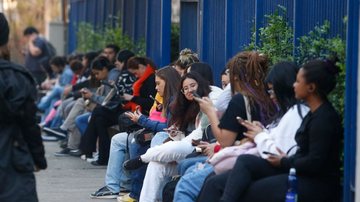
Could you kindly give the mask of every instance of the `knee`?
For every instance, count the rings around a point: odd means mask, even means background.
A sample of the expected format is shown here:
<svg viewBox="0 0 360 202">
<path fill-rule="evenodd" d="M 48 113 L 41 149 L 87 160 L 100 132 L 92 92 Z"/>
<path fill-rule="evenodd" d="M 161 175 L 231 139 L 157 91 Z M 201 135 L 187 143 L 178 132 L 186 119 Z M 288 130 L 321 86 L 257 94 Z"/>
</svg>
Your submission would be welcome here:
<svg viewBox="0 0 360 202">
<path fill-rule="evenodd" d="M 126 145 L 127 133 L 119 133 L 115 135 L 114 135 L 111 140 L 111 145 L 117 146 Z"/>
</svg>

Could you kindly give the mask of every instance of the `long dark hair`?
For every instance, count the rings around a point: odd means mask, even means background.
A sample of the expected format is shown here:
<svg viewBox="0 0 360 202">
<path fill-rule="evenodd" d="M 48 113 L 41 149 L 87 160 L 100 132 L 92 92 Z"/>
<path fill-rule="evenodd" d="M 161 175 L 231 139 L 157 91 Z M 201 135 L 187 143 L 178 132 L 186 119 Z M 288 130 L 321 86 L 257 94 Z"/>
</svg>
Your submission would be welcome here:
<svg viewBox="0 0 360 202">
<path fill-rule="evenodd" d="M 199 73 L 203 78 L 209 82 L 209 85 L 213 85 L 214 83 L 213 78 L 213 74 L 211 66 L 209 64 L 200 62 L 195 62 L 197 63 L 194 63 L 189 66 L 190 70 L 190 72 L 194 72 L 192 71 Z"/>
<path fill-rule="evenodd" d="M 169 103 L 171 97 L 175 96 L 178 91 L 178 87 L 180 84 L 180 80 L 181 78 L 177 71 L 172 67 L 168 66 L 166 66 L 156 71 L 155 75 L 165 81 L 165 84 L 163 98 L 163 114 L 167 114 L 168 107 Z"/>
<path fill-rule="evenodd" d="M 136 55 L 131 51 L 129 50 L 124 49 L 126 50 L 122 50 L 118 52 L 116 58 L 119 62 L 123 62 L 124 63 L 123 70 L 126 70 L 127 68 L 127 63 L 128 59 Z"/>
<path fill-rule="evenodd" d="M 180 84 L 177 90 L 177 96 L 174 102 L 170 107 L 172 115 L 170 120 L 170 124 L 174 124 L 178 126 L 181 131 L 185 131 L 190 123 L 194 123 L 197 115 L 200 111 L 200 107 L 196 101 L 191 101 L 187 100 L 185 96 L 181 91 L 183 83 L 187 78 L 192 79 L 196 81 L 198 85 L 197 94 L 201 96 L 201 97 L 208 96 L 210 92 L 210 88 L 207 81 L 204 80 L 197 72 L 191 72 L 184 75 L 181 79 Z"/>
<path fill-rule="evenodd" d="M 282 117 L 287 111 L 291 107 L 297 103 L 294 92 L 293 85 L 296 80 L 296 76 L 299 68 L 293 63 L 289 62 L 279 62 L 272 67 L 265 80 L 265 82 L 273 85 L 274 94 L 275 94 L 279 109 L 275 117 L 276 119 Z"/>
<path fill-rule="evenodd" d="M 273 103 L 266 92 L 266 86 L 264 82 L 267 70 L 268 70 L 268 60 L 266 56 L 255 51 L 245 51 L 239 53 L 232 58 L 227 64 L 230 74 L 230 81 L 233 93 L 238 92 L 247 97 L 251 106 L 257 105 L 259 107 L 261 120 L 260 121 L 266 124 L 270 122 L 270 118 L 274 117 L 275 111 L 275 107 Z M 241 89 L 234 89 L 237 85 Z"/>
<path fill-rule="evenodd" d="M 313 60 L 305 64 L 302 68 L 305 72 L 304 73 L 304 77 L 307 83 L 314 83 L 316 87 L 316 91 L 315 92 L 319 95 L 322 100 L 327 100 L 327 95 L 335 88 L 336 84 L 336 78 L 339 72 L 339 67 L 335 65 L 337 64 L 336 63 L 337 58 L 330 60 Z"/>
</svg>

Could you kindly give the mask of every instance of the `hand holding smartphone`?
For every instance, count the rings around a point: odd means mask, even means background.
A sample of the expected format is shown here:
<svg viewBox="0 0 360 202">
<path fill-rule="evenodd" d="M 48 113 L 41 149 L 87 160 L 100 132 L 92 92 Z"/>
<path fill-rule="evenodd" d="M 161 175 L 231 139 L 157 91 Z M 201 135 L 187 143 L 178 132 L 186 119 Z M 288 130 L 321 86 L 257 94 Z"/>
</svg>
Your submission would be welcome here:
<svg viewBox="0 0 360 202">
<path fill-rule="evenodd" d="M 201 99 L 201 96 L 199 95 L 195 92 L 192 93 L 194 97 Z"/>
</svg>

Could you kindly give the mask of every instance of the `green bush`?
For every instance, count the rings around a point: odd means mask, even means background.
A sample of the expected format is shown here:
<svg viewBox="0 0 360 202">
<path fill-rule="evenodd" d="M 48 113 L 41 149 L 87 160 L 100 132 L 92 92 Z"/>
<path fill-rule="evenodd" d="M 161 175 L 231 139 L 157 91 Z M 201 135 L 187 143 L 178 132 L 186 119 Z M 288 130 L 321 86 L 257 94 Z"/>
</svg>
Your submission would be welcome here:
<svg viewBox="0 0 360 202">
<path fill-rule="evenodd" d="M 296 60 L 299 65 L 303 64 L 310 60 L 318 58 L 330 58 L 336 56 L 338 59 L 337 65 L 339 66 L 340 70 L 338 78 L 338 82 L 336 87 L 334 91 L 328 96 L 330 100 L 341 116 L 344 114 L 345 80 L 345 59 L 346 61 L 345 48 L 346 50 L 345 40 L 341 39 L 339 36 L 331 38 L 328 37 L 330 29 L 330 21 L 325 21 L 323 25 L 314 27 L 314 30 L 309 32 L 308 35 L 300 37 L 299 40 L 299 46 L 296 51 L 297 55 Z"/>
<path fill-rule="evenodd" d="M 256 35 L 254 26 L 250 44 L 244 50 L 256 50 L 267 55 L 270 60 L 270 64 L 274 64 L 281 61 L 293 61 L 293 48 L 294 50 L 293 41 L 293 31 L 286 18 L 286 8 L 282 6 L 278 6 L 278 8 L 274 13 L 269 15 L 265 15 L 266 22 L 266 26 L 259 29 L 259 44 L 255 44 L 255 37 Z"/>
<path fill-rule="evenodd" d="M 142 56 L 146 56 L 145 47 L 145 40 L 141 39 L 135 43 L 133 41 L 129 36 L 124 34 L 121 26 L 117 25 L 113 27 L 107 24 L 103 29 L 98 28 L 96 29 L 89 23 L 85 22 L 81 22 L 78 26 L 77 37 L 77 52 L 84 52 L 100 50 L 108 44 L 114 44 L 118 45 L 122 49 L 127 49 L 132 51 L 138 55 Z"/>
</svg>

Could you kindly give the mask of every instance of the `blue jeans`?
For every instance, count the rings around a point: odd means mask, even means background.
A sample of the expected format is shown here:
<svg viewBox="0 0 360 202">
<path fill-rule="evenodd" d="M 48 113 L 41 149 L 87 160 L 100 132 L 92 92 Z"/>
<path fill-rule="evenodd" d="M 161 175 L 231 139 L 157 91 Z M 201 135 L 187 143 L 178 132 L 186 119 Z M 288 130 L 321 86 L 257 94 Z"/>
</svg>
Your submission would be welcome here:
<svg viewBox="0 0 360 202">
<path fill-rule="evenodd" d="M 47 110 L 50 111 L 56 101 L 60 99 L 62 94 L 64 90 L 64 87 L 60 86 L 54 86 L 54 87 L 50 92 L 50 93 L 41 98 L 41 99 L 37 106 L 40 110 L 47 111 Z M 48 110 L 49 108 L 50 110 Z"/>
<path fill-rule="evenodd" d="M 91 114 L 91 112 L 86 112 L 88 113 L 85 113 L 76 117 L 75 122 L 75 123 L 81 134 L 82 135 L 84 134 L 86 129 L 88 125 L 88 121 Z"/>
<path fill-rule="evenodd" d="M 132 187 L 130 194 L 130 197 L 139 200 L 140 194 L 142 188 L 143 182 L 146 172 L 146 170 L 147 166 L 143 166 L 138 169 L 131 171 Z M 149 147 L 148 145 L 146 146 L 140 146 L 142 145 L 136 143 L 134 138 L 131 142 L 129 150 L 130 150 L 130 157 L 131 159 L 136 158 L 145 153 Z"/>
<path fill-rule="evenodd" d="M 195 202 L 205 181 L 206 177 L 214 171 L 213 166 L 207 163 L 201 165 L 201 163 L 197 163 L 197 164 L 192 166 L 188 168 L 184 176 L 182 176 L 177 184 L 174 195 L 174 200 L 172 201 L 179 202 Z"/>
<path fill-rule="evenodd" d="M 129 155 L 127 149 L 127 140 L 129 141 L 128 143 L 129 145 L 132 138 L 131 133 L 129 138 L 127 133 L 119 133 L 114 136 L 111 140 L 109 159 L 105 179 L 105 184 L 112 192 L 117 193 L 122 189 L 127 190 L 131 190 L 131 180 L 128 172 L 123 169 L 123 165 L 124 161 L 128 159 Z"/>
<path fill-rule="evenodd" d="M 178 167 L 179 174 L 182 176 L 186 173 L 187 169 L 192 166 L 199 162 L 205 162 L 208 157 L 206 156 L 202 156 L 201 154 L 201 156 L 189 158 L 187 158 L 179 162 Z"/>
</svg>

